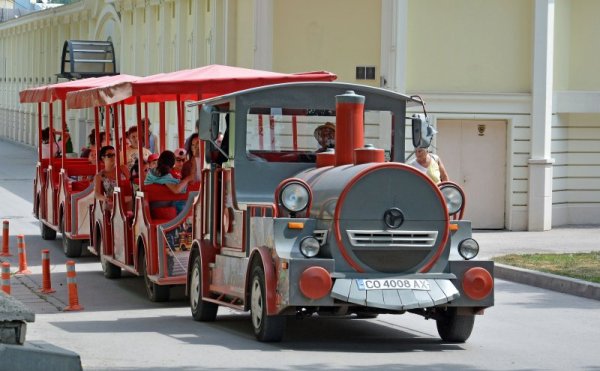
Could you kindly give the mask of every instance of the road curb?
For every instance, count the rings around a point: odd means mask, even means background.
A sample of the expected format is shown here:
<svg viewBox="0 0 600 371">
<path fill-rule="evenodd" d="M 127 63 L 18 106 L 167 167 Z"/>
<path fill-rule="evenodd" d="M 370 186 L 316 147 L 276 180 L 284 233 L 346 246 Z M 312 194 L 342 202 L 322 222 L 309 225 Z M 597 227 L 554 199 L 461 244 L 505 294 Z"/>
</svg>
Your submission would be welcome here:
<svg viewBox="0 0 600 371">
<path fill-rule="evenodd" d="M 600 284 L 593 283 L 577 279 L 570 278 L 542 272 L 495 263 L 494 272 L 495 277 L 501 279 L 546 289 L 559 292 L 582 297 L 596 300 L 600 300 Z"/>
</svg>

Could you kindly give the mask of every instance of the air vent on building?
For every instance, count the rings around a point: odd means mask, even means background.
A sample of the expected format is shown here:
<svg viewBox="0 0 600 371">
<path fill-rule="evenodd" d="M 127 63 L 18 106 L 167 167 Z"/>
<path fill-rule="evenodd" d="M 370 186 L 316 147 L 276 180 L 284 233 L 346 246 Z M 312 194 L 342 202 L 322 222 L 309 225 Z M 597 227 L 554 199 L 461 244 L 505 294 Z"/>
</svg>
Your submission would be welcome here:
<svg viewBox="0 0 600 371">
<path fill-rule="evenodd" d="M 356 69 L 356 79 L 359 80 L 375 80 L 375 66 L 357 66 Z"/>
</svg>

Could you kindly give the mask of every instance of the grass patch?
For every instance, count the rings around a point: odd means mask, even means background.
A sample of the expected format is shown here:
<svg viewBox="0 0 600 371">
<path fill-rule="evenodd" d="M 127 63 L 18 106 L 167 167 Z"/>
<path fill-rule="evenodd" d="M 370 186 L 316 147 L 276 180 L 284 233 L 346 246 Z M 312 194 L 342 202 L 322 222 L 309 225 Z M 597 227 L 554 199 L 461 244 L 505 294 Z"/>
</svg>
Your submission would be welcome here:
<svg viewBox="0 0 600 371">
<path fill-rule="evenodd" d="M 591 282 L 600 283 L 600 252 L 592 252 L 588 253 L 550 254 L 526 254 L 520 255 L 516 254 L 512 254 L 493 258 L 494 261 L 502 264 L 554 274 L 583 280 Z"/>
</svg>

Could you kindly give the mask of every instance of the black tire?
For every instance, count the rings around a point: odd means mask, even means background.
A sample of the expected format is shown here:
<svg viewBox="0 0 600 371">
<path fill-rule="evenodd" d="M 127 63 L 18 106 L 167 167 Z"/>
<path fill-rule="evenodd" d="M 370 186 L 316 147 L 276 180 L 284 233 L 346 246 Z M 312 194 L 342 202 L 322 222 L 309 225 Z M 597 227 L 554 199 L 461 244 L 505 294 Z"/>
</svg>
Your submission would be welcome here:
<svg viewBox="0 0 600 371">
<path fill-rule="evenodd" d="M 95 231 L 96 229 L 95 235 L 92 235 L 92 241 L 94 249 L 96 252 L 98 258 L 100 259 L 102 254 L 102 235 L 100 231 L 100 227 L 96 225 Z"/>
<path fill-rule="evenodd" d="M 262 342 L 278 342 L 282 339 L 285 329 L 286 321 L 286 317 L 278 315 L 274 316 L 267 315 L 266 289 L 265 282 L 265 277 L 263 269 L 261 265 L 257 265 L 253 267 L 250 291 L 250 295 L 251 319 L 254 332 L 257 339 Z"/>
<path fill-rule="evenodd" d="M 43 240 L 54 240 L 56 239 L 57 231 L 49 227 L 41 221 L 40 222 L 40 230 L 41 236 Z"/>
<path fill-rule="evenodd" d="M 191 312 L 194 320 L 199 321 L 215 321 L 218 309 L 218 305 L 214 303 L 202 300 L 200 289 L 202 285 L 202 274 L 201 259 L 199 255 L 196 255 L 193 262 L 190 280 L 190 292 L 189 296 Z"/>
<path fill-rule="evenodd" d="M 456 308 L 451 308 L 441 317 L 436 320 L 437 329 L 440 336 L 445 342 L 464 343 L 470 336 L 474 327 L 475 315 L 458 315 L 456 312 Z"/>
<path fill-rule="evenodd" d="M 143 251 L 139 254 L 140 264 L 140 269 L 143 275 L 144 283 L 149 300 L 153 302 L 164 302 L 169 300 L 170 292 L 170 287 L 158 285 L 150 280 L 148 276 L 145 255 Z"/>
<path fill-rule="evenodd" d="M 121 277 L 121 273 L 122 271 L 120 267 L 113 264 L 106 259 L 102 257 L 102 255 L 101 254 L 100 259 L 103 271 L 105 277 L 109 279 L 114 279 L 119 278 Z"/>
<path fill-rule="evenodd" d="M 61 216 L 61 227 L 62 241 L 63 251 L 65 255 L 70 258 L 79 258 L 82 254 L 82 240 L 73 240 L 67 237 L 64 231 L 64 227 Z"/>
</svg>

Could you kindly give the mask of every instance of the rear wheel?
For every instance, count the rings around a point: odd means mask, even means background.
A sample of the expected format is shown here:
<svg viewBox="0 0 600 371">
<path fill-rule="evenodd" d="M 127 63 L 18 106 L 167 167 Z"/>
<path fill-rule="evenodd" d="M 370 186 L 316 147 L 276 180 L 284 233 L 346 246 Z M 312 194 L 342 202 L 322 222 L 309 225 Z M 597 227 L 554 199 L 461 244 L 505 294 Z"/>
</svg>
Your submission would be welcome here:
<svg viewBox="0 0 600 371">
<path fill-rule="evenodd" d="M 458 315 L 456 309 L 457 308 L 450 308 L 441 318 L 436 319 L 437 329 L 442 340 L 449 342 L 464 343 L 471 335 L 474 325 L 474 315 Z"/>
<path fill-rule="evenodd" d="M 190 280 L 190 293 L 189 297 L 190 301 L 190 306 L 193 318 L 197 321 L 215 321 L 218 309 L 218 305 L 214 303 L 202 300 L 201 292 L 202 282 L 202 274 L 201 259 L 199 255 L 194 258 Z"/>
<path fill-rule="evenodd" d="M 256 265 L 253 269 L 251 285 L 251 316 L 254 332 L 257 339 L 264 342 L 276 342 L 281 341 L 285 330 L 286 320 L 286 316 L 273 316 L 267 315 L 267 297 L 266 292 L 265 277 L 263 269 L 261 265 Z"/>
<path fill-rule="evenodd" d="M 169 300 L 170 290 L 169 286 L 162 286 L 157 284 L 150 280 L 148 275 L 145 254 L 142 249 L 142 251 L 140 254 L 140 269 L 143 275 L 146 291 L 149 299 L 154 302 L 163 302 Z"/>
<path fill-rule="evenodd" d="M 49 227 L 41 221 L 40 222 L 40 230 L 41 236 L 43 240 L 55 240 L 57 232 L 53 229 Z"/>
</svg>

